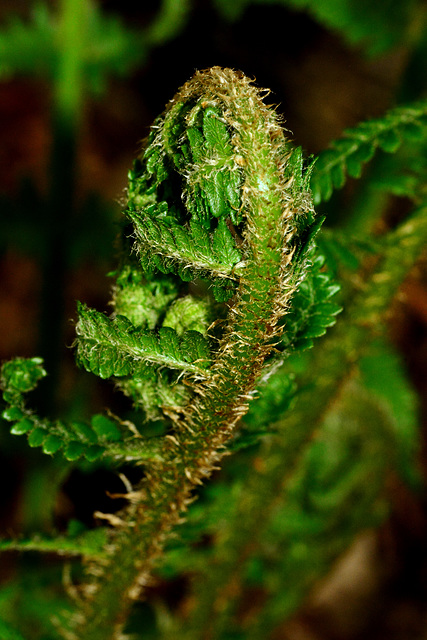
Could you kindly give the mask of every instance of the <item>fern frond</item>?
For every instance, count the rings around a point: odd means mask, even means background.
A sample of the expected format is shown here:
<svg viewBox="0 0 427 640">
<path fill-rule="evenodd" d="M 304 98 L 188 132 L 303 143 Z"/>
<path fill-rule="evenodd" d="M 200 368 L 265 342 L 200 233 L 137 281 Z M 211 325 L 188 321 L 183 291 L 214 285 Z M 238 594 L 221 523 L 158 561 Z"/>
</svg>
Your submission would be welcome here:
<svg viewBox="0 0 427 640">
<path fill-rule="evenodd" d="M 353 177 L 360 177 L 363 165 L 371 159 L 378 148 L 389 153 L 395 152 L 404 141 L 419 141 L 427 137 L 427 101 L 421 101 L 411 105 L 393 108 L 381 118 L 366 121 L 351 129 L 346 130 L 342 137 L 331 143 L 328 149 L 321 153 L 315 162 L 311 180 L 311 186 L 315 204 L 328 200 L 331 196 L 334 189 L 339 189 L 344 185 L 347 174 Z"/>
<path fill-rule="evenodd" d="M 342 231 L 339 229 L 323 229 L 322 234 L 317 243 L 319 253 L 324 256 L 328 268 L 328 272 L 335 278 L 343 269 L 350 273 L 356 271 L 361 265 L 365 257 L 374 255 L 381 249 L 380 242 L 377 238 L 365 237 L 355 235 L 351 236 L 348 230 Z"/>
<path fill-rule="evenodd" d="M 143 215 L 139 212 L 129 212 L 129 216 L 134 224 L 135 235 L 138 242 L 138 253 L 143 269 L 157 268 L 163 273 L 178 272 L 180 277 L 185 281 L 211 276 L 215 279 L 224 279 L 237 280 L 238 273 L 241 256 L 236 247 L 231 234 L 224 220 L 220 219 L 214 232 L 210 233 L 197 221 L 191 222 L 187 230 L 180 225 L 172 222 L 166 223 L 152 214 L 150 210 L 145 210 Z M 227 283 L 217 282 L 227 287 Z"/>
<path fill-rule="evenodd" d="M 8 540 L 4 539 L 0 540 L 0 551 L 9 551 L 51 553 L 66 557 L 81 556 L 89 558 L 97 558 L 102 560 L 106 555 L 105 547 L 107 542 L 106 529 L 100 527 L 85 532 L 77 536 L 73 537 L 61 535 L 56 537 L 49 538 L 38 535 L 28 539 L 16 539 Z"/>
<path fill-rule="evenodd" d="M 375 166 L 373 171 L 370 176 L 370 187 L 377 192 L 392 194 L 396 196 L 408 198 L 419 204 L 425 200 L 427 179 L 427 171 L 424 160 L 427 149 L 427 138 L 417 143 L 406 144 L 400 152 L 396 154 L 382 158 L 379 167 Z"/>
<path fill-rule="evenodd" d="M 322 254 L 318 253 L 313 257 L 310 269 L 296 291 L 291 303 L 289 312 L 285 318 L 286 328 L 280 346 L 286 351 L 293 351 L 312 347 L 314 338 L 320 337 L 326 333 L 327 329 L 335 324 L 337 315 L 342 310 L 341 306 L 331 299 L 341 290 L 339 285 L 334 282 L 329 271 L 324 269 L 325 263 L 325 258 Z"/>
<path fill-rule="evenodd" d="M 176 289 L 153 281 L 151 289 L 148 283 L 139 281 L 130 270 L 126 269 L 121 274 L 121 286 L 116 288 L 114 299 L 116 310 L 125 310 L 129 317 L 118 314 L 111 318 L 82 304 L 78 304 L 79 320 L 76 326 L 76 360 L 79 365 L 104 379 L 113 377 L 123 393 L 130 397 L 136 406 L 143 409 L 148 420 L 160 419 L 163 411 L 181 406 L 188 400 L 188 388 L 179 381 L 182 375 L 200 379 L 209 377 L 210 349 L 207 337 L 192 327 L 204 330 L 208 325 L 209 305 L 189 296 L 175 300 Z M 157 329 L 148 329 L 147 325 L 156 325 L 165 306 L 173 301 L 163 319 L 162 325 Z M 145 305 L 146 301 L 154 303 L 149 310 Z M 135 319 L 140 325 L 136 327 L 129 318 Z"/>
<path fill-rule="evenodd" d="M 151 363 L 134 374 L 116 379 L 117 385 L 125 394 L 131 398 L 135 406 L 143 409 L 147 419 L 154 420 L 161 419 L 163 413 L 171 409 L 184 406 L 189 399 L 190 392 L 187 379 L 183 385 L 182 377 L 183 371 Z M 214 321 L 213 310 L 208 300 L 200 299 L 188 295 L 174 300 L 168 307 L 161 324 L 160 332 L 171 330 L 175 332 L 180 344 L 185 344 L 187 339 L 206 335 L 207 328 Z M 144 309 L 139 312 L 141 296 L 136 294 L 134 301 L 126 299 L 125 303 L 118 304 L 117 294 L 114 301 L 116 308 L 128 310 L 130 318 L 134 316 L 140 321 L 141 315 L 156 315 L 156 303 L 151 310 Z M 154 297 L 157 304 L 161 302 L 162 296 L 160 294 Z M 207 370 L 204 375 L 209 375 Z"/>
<path fill-rule="evenodd" d="M 3 412 L 2 417 L 12 424 L 10 431 L 15 435 L 26 434 L 30 447 L 41 447 L 46 454 L 53 455 L 60 451 L 68 461 L 75 461 L 82 458 L 92 462 L 103 457 L 119 460 L 148 458 L 155 459 L 159 453 L 157 440 L 130 437 L 125 425 L 102 414 L 97 414 L 92 417 L 90 423 L 73 421 L 68 423 L 58 420 L 53 421 L 41 419 L 26 407 L 24 395 L 34 389 L 39 381 L 46 375 L 40 358 L 27 359 L 17 358 L 3 364 L 1 370 L 1 387 L 3 391 L 3 398 L 8 406 Z"/>
<path fill-rule="evenodd" d="M 157 332 L 136 328 L 125 316 L 117 316 L 113 319 L 100 312 L 79 304 L 79 321 L 76 327 L 77 339 L 77 362 L 89 371 L 103 378 L 126 376 L 143 377 L 148 365 L 153 364 L 174 369 L 190 374 L 206 377 L 210 358 L 209 346 L 204 336 L 196 331 L 187 331 L 180 337 L 174 329 L 164 326 Z"/>
</svg>

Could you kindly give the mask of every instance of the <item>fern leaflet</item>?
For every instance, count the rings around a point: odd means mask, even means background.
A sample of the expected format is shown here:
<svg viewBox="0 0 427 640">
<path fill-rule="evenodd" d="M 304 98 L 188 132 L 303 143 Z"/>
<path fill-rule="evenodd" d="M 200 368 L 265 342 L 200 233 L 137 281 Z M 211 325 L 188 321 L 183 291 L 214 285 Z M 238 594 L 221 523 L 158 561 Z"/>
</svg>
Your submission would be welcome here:
<svg viewBox="0 0 427 640">
<path fill-rule="evenodd" d="M 311 186 L 315 204 L 328 200 L 331 196 L 334 189 L 339 189 L 345 184 L 346 174 L 356 178 L 360 177 L 363 165 L 371 159 L 378 148 L 389 153 L 395 152 L 404 141 L 419 141 L 424 139 L 427 134 L 427 101 L 421 101 L 409 106 L 397 107 L 391 110 L 380 119 L 373 119 L 362 123 L 351 129 L 346 130 L 342 137 L 331 143 L 329 148 L 320 154 L 315 163 L 311 179 Z"/>
<path fill-rule="evenodd" d="M 113 319 L 100 312 L 79 304 L 79 321 L 76 327 L 77 339 L 77 361 L 89 371 L 103 378 L 114 376 L 143 375 L 147 364 L 154 364 L 206 377 L 206 369 L 209 363 L 209 349 L 207 341 L 198 331 L 187 331 L 180 337 L 174 329 L 162 326 L 157 332 L 135 327 L 128 318 L 118 315 Z"/>
<path fill-rule="evenodd" d="M 26 434 L 30 447 L 42 447 L 44 453 L 51 455 L 61 451 L 67 460 L 74 461 L 83 458 L 92 462 L 103 457 L 118 459 L 133 459 L 155 458 L 158 454 L 158 444 L 156 439 L 144 439 L 135 436 L 135 430 L 130 438 L 127 425 L 101 414 L 95 414 L 89 423 L 80 421 L 64 422 L 60 420 L 51 421 L 46 419 L 41 419 L 26 407 L 24 395 L 34 389 L 39 381 L 46 375 L 40 358 L 25 359 L 17 358 L 3 364 L 1 370 L 1 386 L 3 390 L 3 398 L 8 405 L 2 415 L 5 420 L 12 423 L 10 431 L 15 435 Z"/>
<path fill-rule="evenodd" d="M 142 213 L 130 212 L 128 214 L 134 224 L 141 264 L 145 269 L 156 268 L 165 273 L 173 272 L 178 268 L 180 277 L 185 281 L 193 280 L 196 276 L 203 277 L 210 275 L 216 278 L 229 279 L 237 279 L 238 269 L 237 265 L 241 260 L 240 254 L 235 246 L 232 236 L 224 220 L 220 219 L 214 232 L 210 233 L 197 221 L 191 221 L 189 228 L 173 223 L 163 222 L 161 218 L 151 215 L 153 206 Z"/>
</svg>

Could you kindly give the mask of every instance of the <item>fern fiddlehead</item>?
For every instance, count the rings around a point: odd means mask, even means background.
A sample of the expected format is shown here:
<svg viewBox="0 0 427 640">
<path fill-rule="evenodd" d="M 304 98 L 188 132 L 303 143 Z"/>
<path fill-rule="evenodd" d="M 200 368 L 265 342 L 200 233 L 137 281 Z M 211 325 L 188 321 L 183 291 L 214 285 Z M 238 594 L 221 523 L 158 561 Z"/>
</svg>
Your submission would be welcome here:
<svg viewBox="0 0 427 640">
<path fill-rule="evenodd" d="M 10 405 L 5 415 L 15 433 L 27 433 L 31 446 L 41 446 L 50 455 L 60 449 L 70 461 L 82 456 L 92 460 L 106 455 L 145 463 L 145 476 L 140 486 L 132 493 L 128 509 L 114 521 L 119 527 L 109 534 L 108 557 L 90 562 L 84 597 L 65 637 L 119 638 L 133 600 L 139 596 L 173 526 L 177 525 L 191 500 L 194 488 L 209 476 L 219 462 L 240 418 L 246 413 L 258 382 L 300 342 L 311 337 L 323 334 L 338 309 L 328 301 L 334 291 L 314 254 L 313 239 L 321 223 L 315 219 L 308 188 L 309 172 L 304 170 L 301 151 L 290 146 L 274 110 L 265 106 L 261 92 L 243 75 L 217 67 L 197 74 L 182 87 L 153 126 L 144 150 L 131 170 L 125 213 L 124 258 L 116 274 L 111 317 L 79 304 L 76 347 L 78 364 L 102 378 L 111 378 L 144 412 L 147 420 L 162 419 L 164 428 L 162 437 L 149 439 L 139 436 L 135 428 L 131 438 L 122 435 L 122 424 L 96 415 L 89 425 L 42 421 L 26 408 L 24 396 L 44 374 L 40 360 L 8 363 L 3 367 L 4 398 Z M 290 313 L 292 298 L 312 262 L 320 290 L 317 302 L 309 296 L 303 303 L 305 313 Z M 30 379 L 20 379 L 23 370 Z M 134 252 L 128 242 L 133 237 Z"/>
<path fill-rule="evenodd" d="M 18 359 L 2 366 L 1 383 L 8 408 L 3 414 L 15 435 L 26 434 L 30 445 L 51 455 L 60 452 L 71 462 L 79 459 L 135 462 L 146 466 L 142 484 L 128 493 L 129 507 L 116 516 L 103 515 L 116 529 L 99 529 L 100 539 L 87 538 L 4 542 L 1 547 L 80 554 L 88 561 L 86 581 L 76 613 L 62 634 L 67 640 L 121 638 L 130 606 L 149 580 L 153 564 L 193 496 L 194 487 L 208 477 L 226 452 L 250 445 L 265 433 L 280 436 L 268 439 L 262 455 L 264 462 L 240 488 L 244 497 L 229 508 L 228 530 L 195 586 L 195 608 L 188 622 L 176 626 L 171 637 L 200 638 L 201 628 L 208 629 L 206 638 L 224 637 L 240 623 L 234 619 L 245 585 L 245 572 L 253 555 L 264 553 L 262 540 L 274 520 L 277 496 L 285 503 L 289 495 L 288 480 L 299 473 L 299 464 L 338 389 L 343 385 L 355 354 L 364 349 L 400 283 L 422 249 L 426 232 L 426 211 L 422 205 L 409 220 L 376 247 L 380 264 L 344 316 L 344 322 L 313 356 L 311 369 L 319 373 L 328 362 L 329 371 L 317 378 L 313 396 L 312 373 L 294 378 L 281 363 L 293 350 L 307 347 L 333 323 L 340 308 L 332 299 L 337 291 L 312 240 L 322 222 L 315 219 L 308 184 L 316 202 L 328 199 L 333 189 L 341 187 L 347 174 L 357 177 L 377 148 L 393 153 L 403 140 L 420 140 L 425 134 L 426 103 L 393 110 L 384 118 L 354 127 L 319 157 L 313 171 L 304 169 L 301 151 L 290 146 L 274 112 L 263 104 L 262 95 L 244 76 L 227 69 L 216 68 L 198 74 L 180 90 L 153 126 L 144 150 L 130 171 L 125 216 L 123 260 L 116 273 L 111 317 L 79 304 L 76 347 L 78 363 L 88 371 L 112 380 L 146 415 L 141 427 L 97 414 L 88 423 L 41 420 L 27 407 L 24 397 L 45 374 L 40 359 Z M 273 578 L 268 601 L 253 624 L 245 627 L 249 638 L 257 640 L 280 621 L 283 611 Z M 264 394 L 254 411 L 241 421 L 262 382 Z M 293 584 L 292 609 L 305 590 L 304 580 Z M 150 420 L 161 420 L 154 428 L 160 437 L 143 437 L 145 427 Z M 284 417 L 298 385 L 299 393 L 290 416 Z M 336 509 L 325 492 L 318 504 Z M 285 528 L 282 542 L 292 544 Z M 373 485 L 366 502 L 379 490 Z M 297 577 L 304 578 L 304 569 L 298 566 Z"/>
<path fill-rule="evenodd" d="M 274 111 L 266 107 L 250 80 L 230 70 L 217 68 L 196 75 L 178 93 L 154 125 L 145 150 L 131 173 L 126 214 L 133 224 L 138 261 L 127 261 L 120 273 L 114 301 L 116 316 L 114 320 L 82 308 L 78 328 L 79 360 L 86 368 L 102 375 L 114 375 L 124 390 L 151 415 L 163 410 L 170 419 L 170 430 L 164 438 L 156 461 L 147 468 L 139 502 L 132 506 L 131 524 L 115 535 L 113 558 L 103 572 L 102 579 L 94 582 L 78 628 L 90 638 L 105 638 L 105 628 L 120 629 L 131 600 L 138 595 L 171 527 L 177 524 L 190 499 L 193 488 L 212 473 L 236 424 L 245 412 L 264 367 L 273 356 L 283 330 L 283 319 L 304 269 L 316 228 L 299 150 L 293 151 L 285 138 Z M 163 298 L 155 319 L 144 318 L 143 305 L 137 301 L 157 289 Z M 179 390 L 168 407 L 155 390 L 163 385 Z M 106 350 L 102 347 L 101 332 L 121 334 Z M 123 292 L 130 283 L 134 299 L 131 310 Z M 121 364 L 104 369 L 104 364 L 112 360 Z"/>
</svg>

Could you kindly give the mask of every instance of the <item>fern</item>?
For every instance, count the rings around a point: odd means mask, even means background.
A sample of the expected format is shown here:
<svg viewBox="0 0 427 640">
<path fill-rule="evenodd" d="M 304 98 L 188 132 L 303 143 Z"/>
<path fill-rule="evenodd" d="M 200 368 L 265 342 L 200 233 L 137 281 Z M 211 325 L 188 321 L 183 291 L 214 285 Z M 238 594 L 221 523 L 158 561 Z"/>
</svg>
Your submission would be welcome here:
<svg viewBox="0 0 427 640">
<path fill-rule="evenodd" d="M 303 280 L 319 224 L 314 222 L 300 151 L 292 151 L 277 124 L 273 113 L 266 110 L 248 80 L 227 70 L 213 68 L 184 86 L 154 127 L 143 156 L 138 160 L 130 179 L 127 213 L 134 225 L 137 253 L 146 276 L 135 285 L 143 291 L 152 277 L 157 281 L 160 273 L 167 272 L 179 293 L 169 309 L 177 309 L 181 299 L 190 311 L 188 320 L 180 323 L 180 337 L 172 325 L 177 321 L 166 307 L 159 315 L 152 329 L 136 327 L 118 314 L 112 319 L 86 308 L 80 310 L 78 356 L 87 368 L 103 375 L 128 376 L 134 400 L 141 391 L 141 360 L 159 375 L 175 370 L 196 375 L 196 387 L 180 406 L 162 408 L 174 420 L 174 434 L 165 438 L 158 460 L 165 460 L 150 470 L 148 509 L 160 515 L 152 501 L 165 500 L 165 486 L 171 503 L 185 504 L 192 486 L 209 473 L 210 466 L 221 457 L 219 449 L 232 436 L 233 426 L 247 409 L 247 397 L 261 373 L 263 361 L 273 354 L 274 337 L 284 332 L 280 321 L 299 282 Z M 138 545 L 154 544 L 164 527 L 169 527 L 178 512 L 165 511 L 157 525 L 157 514 L 149 527 L 161 528 L 145 535 L 136 546 L 123 540 L 119 552 L 123 558 L 143 553 L 149 560 L 153 551 L 142 552 Z M 223 319 L 214 336 L 217 345 L 208 356 L 203 336 L 185 327 L 203 307 L 203 319 L 214 313 Z M 90 604 L 87 616 L 87 632 L 96 637 L 105 623 L 105 615 L 113 620 L 116 614 L 111 607 L 97 606 L 96 613 Z M 98 597 L 101 603 L 123 578 L 115 571 L 101 585 Z M 262 183 L 251 165 L 264 162 Z M 193 293 L 187 282 L 198 276 L 200 290 Z M 236 359 L 248 358 L 249 367 L 235 369 Z M 230 291 L 220 280 L 232 280 L 234 288 Z M 222 302 L 232 295 L 231 311 Z M 131 315 L 138 315 L 138 304 L 131 305 Z M 179 454 L 182 437 L 185 442 L 185 454 Z M 142 566 L 133 577 L 137 586 Z M 177 190 L 185 177 L 182 196 Z M 259 111 L 254 113 L 248 106 L 253 103 Z M 123 279 L 116 293 L 125 289 Z"/>
<path fill-rule="evenodd" d="M 371 159 L 378 148 L 393 154 L 404 141 L 422 141 L 426 135 L 426 128 L 427 104 L 422 101 L 407 107 L 397 107 L 391 110 L 383 117 L 379 119 L 370 120 L 344 132 L 343 137 L 331 143 L 330 148 L 320 154 L 315 164 L 312 176 L 311 185 L 314 201 L 317 204 L 330 198 L 334 189 L 343 187 L 346 179 L 346 174 L 356 178 L 360 177 L 363 165 Z"/>
<path fill-rule="evenodd" d="M 7 421 L 12 422 L 11 433 L 15 435 L 27 434 L 30 447 L 42 447 L 44 453 L 52 455 L 61 450 L 66 460 L 73 461 L 83 457 L 92 462 L 104 456 L 114 458 L 129 459 L 143 457 L 141 442 L 135 441 L 135 436 L 129 437 L 126 428 L 117 421 L 100 414 L 94 415 L 89 423 L 77 421 L 66 423 L 60 420 L 50 421 L 41 419 L 26 407 L 24 395 L 34 389 L 39 381 L 46 375 L 41 358 L 24 359 L 18 358 L 4 364 L 1 371 L 1 383 L 4 399 L 9 406 L 3 413 L 3 418 Z M 157 450 L 155 442 L 146 448 L 146 456 L 155 456 Z"/>
<path fill-rule="evenodd" d="M 91 310 L 80 305 L 79 310 L 80 319 L 76 329 L 77 335 L 77 361 L 89 371 L 98 375 L 102 378 L 107 378 L 112 376 L 141 375 L 149 362 L 188 373 L 203 375 L 209 363 L 209 347 L 204 337 L 196 331 L 187 331 L 180 337 L 175 330 L 169 327 L 163 327 L 156 333 L 136 328 L 126 317 L 118 315 L 112 320 L 101 313 Z"/>
<path fill-rule="evenodd" d="M 27 434 L 29 444 L 51 455 L 61 452 L 68 461 L 144 464 L 144 475 L 135 487 L 128 487 L 126 505 L 118 515 L 106 516 L 112 528 L 91 540 L 90 534 L 0 542 L 0 548 L 66 552 L 84 557 L 81 593 L 67 622 L 61 621 L 63 638 L 122 638 L 131 609 L 149 581 L 156 562 L 194 498 L 195 488 L 206 480 L 229 452 L 241 450 L 226 473 L 234 484 L 232 493 L 223 486 L 206 519 L 195 509 L 183 531 L 199 573 L 195 577 L 194 610 L 186 620 L 175 619 L 165 634 L 195 640 L 208 628 L 211 639 L 245 633 L 235 612 L 251 581 L 260 579 L 270 600 L 261 606 L 257 620 L 246 625 L 248 637 L 255 640 L 278 625 L 281 614 L 293 611 L 315 577 L 321 574 L 367 519 L 375 525 L 385 513 L 386 500 L 380 497 L 388 470 L 402 467 L 402 475 L 413 481 L 409 470 L 415 447 L 410 393 L 402 425 L 390 419 L 391 396 L 373 382 L 372 393 L 363 388 L 363 380 L 377 375 L 369 360 L 358 381 L 353 375 L 358 359 L 368 350 L 394 296 L 424 246 L 427 235 L 426 207 L 421 203 L 412 215 L 370 247 L 374 259 L 366 261 L 353 240 L 336 236 L 316 244 L 323 219 L 314 213 L 310 185 L 323 200 L 350 175 L 360 175 L 362 164 L 379 148 L 393 153 L 404 139 L 424 137 L 425 103 L 390 111 L 384 118 L 356 127 L 308 168 L 301 151 L 288 141 L 275 111 L 264 104 L 262 93 L 243 74 L 217 67 L 198 73 L 181 88 L 153 125 L 145 145 L 131 170 L 125 202 L 121 260 L 114 276 L 111 316 L 79 303 L 75 345 L 77 362 L 88 372 L 112 381 L 143 411 L 138 425 L 99 413 L 86 422 L 41 419 L 27 405 L 26 397 L 46 375 L 41 359 L 18 359 L 3 364 L 1 382 L 6 409 L 3 414 L 14 435 Z M 357 275 L 339 297 L 334 275 L 340 272 L 343 254 Z M 392 357 L 388 360 L 396 395 L 404 401 L 404 382 Z M 174 575 L 187 564 L 171 550 L 169 569 Z M 346 307 L 339 322 L 314 350 L 310 347 L 335 324 L 343 299 Z M 204 535 L 216 540 L 214 550 L 200 544 L 201 561 L 196 547 Z M 153 431 L 152 420 L 161 420 L 157 438 L 141 437 Z M 367 417 L 375 416 L 374 434 L 369 438 Z"/>
</svg>

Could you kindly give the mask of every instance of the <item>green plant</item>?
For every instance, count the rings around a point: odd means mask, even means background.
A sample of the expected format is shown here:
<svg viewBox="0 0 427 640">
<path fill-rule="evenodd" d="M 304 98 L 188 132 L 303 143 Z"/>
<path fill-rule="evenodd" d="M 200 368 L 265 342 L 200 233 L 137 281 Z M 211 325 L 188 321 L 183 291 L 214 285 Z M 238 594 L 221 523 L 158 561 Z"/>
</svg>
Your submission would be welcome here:
<svg viewBox="0 0 427 640">
<path fill-rule="evenodd" d="M 156 15 L 145 9 L 140 27 L 129 26 L 89 1 L 61 0 L 58 12 L 39 4 L 28 19 L 10 18 L 0 33 L 0 71 L 3 79 L 35 75 L 51 88 L 52 145 L 45 192 L 28 182 L 9 199 L 2 194 L 2 249 L 10 244 L 38 258 L 43 276 L 38 348 L 42 358 L 18 358 L 2 365 L 3 410 L 2 449 L 22 459 L 23 489 L 14 506 L 22 520 L 21 534 L 15 522 L 0 541 L 3 557 L 0 594 L 0 637 L 8 639 L 44 640 L 94 638 L 257 640 L 287 636 L 282 626 L 363 529 L 380 526 L 393 508 L 393 488 L 403 483 L 414 492 L 419 489 L 417 400 L 386 329 L 402 280 L 412 276 L 426 241 L 425 172 L 427 103 L 423 99 L 425 80 L 425 8 L 422 2 L 363 3 L 358 0 L 276 0 L 273 17 L 282 15 L 286 42 L 292 34 L 285 19 L 301 9 L 345 42 L 372 56 L 399 48 L 394 102 L 407 104 L 352 127 L 315 158 L 308 158 L 288 140 L 274 111 L 264 105 L 261 92 L 241 74 L 217 68 L 195 75 L 158 118 L 131 172 L 122 215 L 119 262 L 114 273 L 111 316 L 79 303 L 75 352 L 81 371 L 65 410 L 57 400 L 67 270 L 87 255 L 109 256 L 112 242 L 109 208 L 100 192 L 82 202 L 77 184 L 83 106 L 102 95 L 108 104 L 111 77 L 126 77 L 150 60 L 160 78 L 173 76 L 173 53 L 188 39 L 192 69 L 205 59 L 191 38 L 201 8 L 180 0 L 163 0 Z M 52 513 L 64 479 L 79 473 L 85 482 L 81 494 L 92 492 L 98 473 L 117 479 L 109 504 L 89 519 L 77 516 L 54 529 Z M 79 390 L 94 380 L 93 372 L 127 396 L 114 411 L 92 410 Z M 256 18 L 269 13 L 254 0 L 214 1 L 211 10 L 228 32 L 251 11 Z M 150 54 L 179 35 L 165 69 Z M 280 67 L 279 59 L 265 69 L 268 78 Z M 244 66 L 238 55 L 229 65 Z M 211 58 L 224 60 L 224 50 Z"/>
<path fill-rule="evenodd" d="M 394 228 L 372 240 L 328 231 L 318 234 L 324 217 L 315 216 L 310 191 L 319 203 L 345 182 L 347 173 L 358 178 L 363 166 L 379 148 L 394 153 L 406 143 L 422 149 L 426 131 L 427 104 L 422 101 L 351 129 L 318 158 L 308 163 L 286 138 L 275 111 L 265 106 L 258 91 L 246 77 L 227 69 L 216 68 L 196 74 L 179 92 L 154 124 L 144 150 L 130 173 L 122 235 L 122 259 L 115 273 L 112 316 L 79 304 L 76 347 L 78 365 L 103 378 L 111 378 L 141 412 L 138 423 L 99 413 L 86 422 L 42 419 L 27 405 L 26 395 L 45 374 L 40 358 L 16 359 L 2 366 L 4 414 L 13 434 L 27 434 L 29 445 L 74 461 L 111 466 L 142 465 L 142 478 L 134 487 L 125 479 L 127 506 L 117 513 L 98 514 L 108 525 L 91 531 L 71 530 L 68 536 L 2 542 L 3 549 L 25 549 L 83 556 L 84 574 L 76 573 L 75 601 L 57 605 L 55 619 L 43 618 L 41 637 L 88 638 L 119 638 L 128 633 L 143 638 L 263 638 L 297 607 L 315 579 L 325 571 L 361 528 L 379 523 L 387 511 L 386 478 L 392 470 L 413 486 L 417 481 L 414 458 L 417 446 L 413 397 L 394 352 L 384 337 L 383 319 L 399 287 L 421 253 L 427 236 L 427 211 L 423 202 L 423 174 L 416 175 L 404 193 L 416 202 L 415 210 Z M 154 624 L 149 610 L 132 606 L 150 582 L 154 569 L 162 576 L 192 575 L 192 608 L 188 615 L 166 613 L 161 603 L 150 604 L 158 619 Z M 263 599 L 256 612 L 237 613 L 252 584 L 262 585 Z M 221 481 L 202 489 L 202 498 L 191 507 L 196 490 L 224 460 L 227 464 Z M 19 622 L 12 614 L 5 616 L 3 637 L 21 637 Z M 13 589 L 3 595 L 7 604 L 19 597 Z M 358 269 L 359 279 L 347 276 Z M 172 534 L 181 522 L 177 540 Z"/>
</svg>

